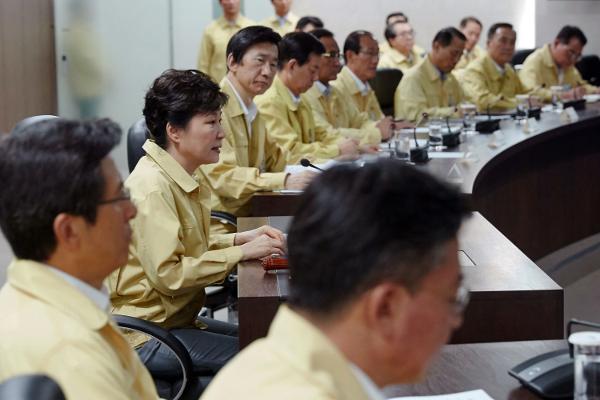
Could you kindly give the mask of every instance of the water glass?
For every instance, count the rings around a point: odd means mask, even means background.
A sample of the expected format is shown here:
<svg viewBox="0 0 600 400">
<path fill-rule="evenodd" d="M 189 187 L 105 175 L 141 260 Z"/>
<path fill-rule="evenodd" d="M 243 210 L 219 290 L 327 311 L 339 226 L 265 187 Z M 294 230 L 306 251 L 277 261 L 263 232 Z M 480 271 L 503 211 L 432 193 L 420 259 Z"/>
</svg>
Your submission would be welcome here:
<svg viewBox="0 0 600 400">
<path fill-rule="evenodd" d="M 586 331 L 571 334 L 568 339 L 574 348 L 574 400 L 596 400 L 600 399 L 600 332 L 594 332 Z"/>
<path fill-rule="evenodd" d="M 428 125 L 429 131 L 429 143 L 432 147 L 431 149 L 435 151 L 437 150 L 441 150 L 442 142 L 442 134 L 443 120 L 435 118 L 430 120 Z"/>
</svg>

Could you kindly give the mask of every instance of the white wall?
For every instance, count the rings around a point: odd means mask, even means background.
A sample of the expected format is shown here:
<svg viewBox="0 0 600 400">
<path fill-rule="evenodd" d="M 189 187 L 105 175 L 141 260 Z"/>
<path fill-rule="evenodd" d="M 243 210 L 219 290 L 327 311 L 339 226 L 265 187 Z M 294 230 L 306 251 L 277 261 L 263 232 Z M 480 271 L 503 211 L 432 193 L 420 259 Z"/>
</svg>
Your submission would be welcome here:
<svg viewBox="0 0 600 400">
<path fill-rule="evenodd" d="M 335 0 L 295 0 L 293 7 L 294 12 L 298 15 L 317 15 L 322 18 L 326 26 L 335 33 L 341 46 L 347 34 L 356 29 L 365 29 L 371 31 L 380 41 L 384 40 L 383 33 L 386 15 L 394 11 L 401 11 L 408 15 L 411 23 L 417 34 L 416 43 L 428 50 L 436 32 L 442 28 L 453 25 L 457 26 L 461 18 L 468 15 L 473 15 L 480 19 L 484 25 L 484 31 L 492 24 L 496 22 L 508 22 L 514 24 L 518 33 L 517 48 L 531 47 L 534 43 L 534 31 L 532 22 L 535 18 L 535 0 L 379 0 L 357 1 Z M 485 45 L 484 34 L 480 44 Z"/>
<path fill-rule="evenodd" d="M 584 54 L 600 54 L 600 2 L 591 0 L 582 0 L 578 1 L 566 0 L 536 0 L 536 45 L 539 46 L 551 41 L 556 35 L 562 26 L 567 24 L 579 26 L 584 32 L 588 39 L 588 43 L 584 50 Z"/>
</svg>

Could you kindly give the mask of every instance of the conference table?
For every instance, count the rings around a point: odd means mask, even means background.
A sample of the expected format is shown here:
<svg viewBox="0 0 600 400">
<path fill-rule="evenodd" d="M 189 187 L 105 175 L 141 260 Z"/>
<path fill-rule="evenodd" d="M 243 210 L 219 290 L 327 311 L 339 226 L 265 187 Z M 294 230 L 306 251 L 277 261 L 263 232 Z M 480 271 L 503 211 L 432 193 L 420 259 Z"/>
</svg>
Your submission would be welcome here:
<svg viewBox="0 0 600 400">
<path fill-rule="evenodd" d="M 528 359 L 543 353 L 568 348 L 565 340 L 548 340 L 546 341 L 532 341 L 446 345 L 432 363 L 424 380 L 417 384 L 389 387 L 384 390 L 387 397 L 446 394 L 479 389 L 483 390 L 494 399 L 528 400 L 541 399 L 536 394 L 521 386 L 517 380 L 509 376 L 507 371 L 518 364 Z"/>
<path fill-rule="evenodd" d="M 575 242 L 600 232 L 600 186 L 597 181 L 600 168 L 600 103 L 590 103 L 585 110 L 578 112 L 579 122 L 562 122 L 559 113 L 545 111 L 537 123 L 539 129 L 532 133 L 525 132 L 522 126 L 511 120 L 501 121 L 501 134 L 486 135 L 480 134 L 469 137 L 467 142 L 450 152 L 471 152 L 477 156 L 477 160 L 456 158 L 435 158 L 417 167 L 445 180 L 455 181 L 457 168 L 460 176 L 459 186 L 462 192 L 469 197 L 474 211 L 478 211 L 513 243 L 529 257 L 535 260 Z M 275 192 L 261 192 L 254 195 L 250 201 L 251 217 L 294 215 L 300 195 Z"/>
<path fill-rule="evenodd" d="M 563 338 L 563 290 L 479 213 L 475 212 L 464 224 L 459 234 L 459 259 L 463 272 L 466 286 L 470 289 L 471 299 L 465 312 L 463 326 L 452 335 L 451 343 L 461 343 L 553 339 Z M 290 279 L 288 271 L 265 272 L 258 261 L 241 262 L 238 267 L 238 315 L 240 348 L 265 335 L 278 307 L 288 296 Z M 243 231 L 267 224 L 285 231 L 292 217 L 255 217 L 238 219 L 238 229 Z"/>
</svg>

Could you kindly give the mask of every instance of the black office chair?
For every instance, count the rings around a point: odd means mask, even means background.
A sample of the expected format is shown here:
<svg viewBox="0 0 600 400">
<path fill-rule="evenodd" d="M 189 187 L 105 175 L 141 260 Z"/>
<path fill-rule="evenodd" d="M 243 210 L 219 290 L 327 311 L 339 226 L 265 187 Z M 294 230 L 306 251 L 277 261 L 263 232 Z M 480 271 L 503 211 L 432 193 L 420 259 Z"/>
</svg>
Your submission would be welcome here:
<svg viewBox="0 0 600 400">
<path fill-rule="evenodd" d="M 11 134 L 14 134 L 25 128 L 35 124 L 39 122 L 51 119 L 55 119 L 59 117 L 52 115 L 35 115 L 37 116 L 33 116 L 27 117 L 18 122 L 14 127 L 11 132 Z"/>
<path fill-rule="evenodd" d="M 207 370 L 194 373 L 192 361 L 188 351 L 178 339 L 173 334 L 154 323 L 129 316 L 119 315 L 113 315 L 114 319 L 121 328 L 128 329 L 140 332 L 152 337 L 159 341 L 170 349 L 178 360 L 181 367 L 181 371 L 155 371 L 148 369 L 155 383 L 160 398 L 176 400 L 198 399 L 205 388 L 215 375 L 214 371 Z"/>
<path fill-rule="evenodd" d="M 33 374 L 29 375 L 21 375 L 10 378 L 0 384 L 0 400 L 65 400 L 65 396 L 59 385 L 52 379 L 46 375 Z"/>
<path fill-rule="evenodd" d="M 234 274 L 230 274 L 223 285 L 207 287 L 206 305 L 202 315 L 213 319 L 215 311 L 225 308 L 233 307 L 237 300 L 237 276 Z M 149 132 L 146 125 L 145 118 L 142 118 L 137 121 L 129 128 L 127 136 L 127 152 L 129 172 L 131 173 L 137 164 L 139 160 L 145 153 L 142 147 L 144 143 L 150 136 Z M 211 219 L 215 219 L 224 224 L 230 224 L 234 231 L 237 231 L 237 220 L 235 216 L 226 212 L 216 211 L 211 211 Z"/>
<path fill-rule="evenodd" d="M 383 112 L 386 116 L 394 116 L 394 95 L 397 87 L 402 78 L 403 74 L 399 69 L 378 69 L 374 78 L 368 82 L 374 91 L 380 106 Z"/>
<path fill-rule="evenodd" d="M 535 48 L 533 49 L 523 49 L 515 51 L 511 61 L 511 64 L 513 67 L 517 65 L 522 65 L 528 56 L 533 53 L 536 49 Z"/>
<path fill-rule="evenodd" d="M 579 71 L 583 79 L 596 86 L 600 86 L 600 58 L 596 55 L 585 55 L 578 63 L 577 61 L 576 67 Z"/>
</svg>

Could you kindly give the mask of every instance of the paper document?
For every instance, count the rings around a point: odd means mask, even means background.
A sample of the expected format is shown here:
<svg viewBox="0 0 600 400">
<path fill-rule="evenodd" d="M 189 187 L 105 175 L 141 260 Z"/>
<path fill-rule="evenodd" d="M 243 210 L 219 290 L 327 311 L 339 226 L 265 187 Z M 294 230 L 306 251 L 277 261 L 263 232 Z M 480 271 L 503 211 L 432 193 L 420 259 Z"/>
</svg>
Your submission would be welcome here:
<svg viewBox="0 0 600 400">
<path fill-rule="evenodd" d="M 480 390 L 475 390 L 443 395 L 421 396 L 401 397 L 391 398 L 388 400 L 454 400 L 493 400 L 484 390 L 478 389 Z"/>
<path fill-rule="evenodd" d="M 462 158 L 466 155 L 465 154 L 464 152 L 429 152 L 429 158 L 433 159 L 436 158 Z"/>
</svg>

